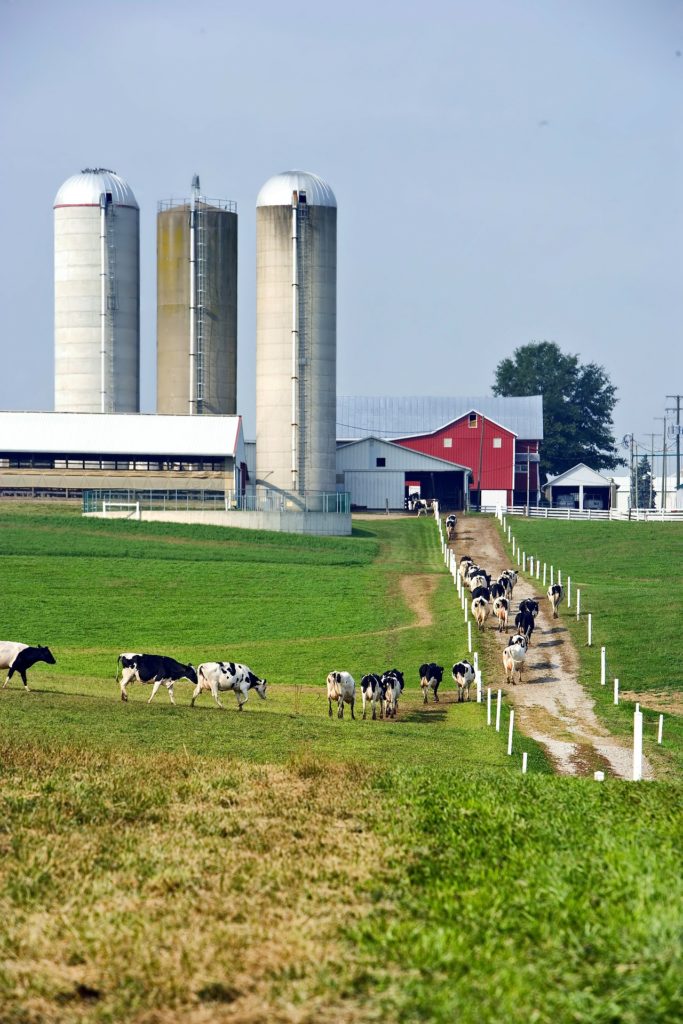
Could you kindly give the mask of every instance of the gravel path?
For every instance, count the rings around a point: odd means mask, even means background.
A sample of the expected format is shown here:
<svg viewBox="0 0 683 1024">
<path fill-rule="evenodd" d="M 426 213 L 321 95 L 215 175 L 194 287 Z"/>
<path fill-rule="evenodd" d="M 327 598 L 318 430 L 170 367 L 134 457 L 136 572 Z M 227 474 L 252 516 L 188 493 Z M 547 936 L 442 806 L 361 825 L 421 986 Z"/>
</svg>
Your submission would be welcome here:
<svg viewBox="0 0 683 1024">
<path fill-rule="evenodd" d="M 530 582 L 520 574 L 511 605 L 515 608 L 524 597 L 539 600 L 540 609 L 521 684 L 514 686 L 506 684 L 501 658 L 490 685 L 503 689 L 515 708 L 516 721 L 521 731 L 541 744 L 555 765 L 558 775 L 588 775 L 598 768 L 615 777 L 626 779 L 632 778 L 632 748 L 622 740 L 611 736 L 594 713 L 594 702 L 577 681 L 579 660 L 573 641 L 563 621 L 566 605 L 560 605 L 560 618 L 553 620 L 549 603 L 538 581 Z M 495 577 L 511 565 L 506 554 L 498 525 L 490 518 L 460 517 L 454 549 L 458 560 L 467 553 Z M 507 641 L 507 634 L 500 634 L 490 618 L 486 627 L 500 644 L 501 652 Z M 651 765 L 643 758 L 643 777 L 650 780 L 654 777 Z"/>
</svg>

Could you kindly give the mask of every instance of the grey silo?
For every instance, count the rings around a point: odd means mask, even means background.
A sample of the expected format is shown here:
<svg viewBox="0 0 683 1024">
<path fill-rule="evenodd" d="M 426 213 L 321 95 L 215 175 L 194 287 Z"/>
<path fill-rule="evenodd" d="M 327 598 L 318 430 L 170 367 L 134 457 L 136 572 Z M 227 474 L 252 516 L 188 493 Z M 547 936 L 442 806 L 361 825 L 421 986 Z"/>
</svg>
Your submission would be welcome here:
<svg viewBox="0 0 683 1024">
<path fill-rule="evenodd" d="M 256 265 L 256 470 L 257 484 L 295 493 L 336 491 L 335 446 L 336 384 L 336 246 L 337 208 L 335 196 L 329 185 L 316 175 L 296 170 L 276 175 L 264 184 L 257 198 Z"/>
<path fill-rule="evenodd" d="M 233 415 L 236 411 L 237 342 L 237 216 L 235 203 L 225 200 L 208 199 L 200 194 L 199 177 L 194 177 L 191 198 L 160 203 L 157 219 L 157 412 L 167 414 L 212 414 Z"/>
<path fill-rule="evenodd" d="M 125 413 L 139 411 L 139 207 L 130 186 L 114 172 L 103 168 L 88 168 L 68 179 L 60 188 L 54 202 L 55 337 L 55 411 Z"/>
</svg>

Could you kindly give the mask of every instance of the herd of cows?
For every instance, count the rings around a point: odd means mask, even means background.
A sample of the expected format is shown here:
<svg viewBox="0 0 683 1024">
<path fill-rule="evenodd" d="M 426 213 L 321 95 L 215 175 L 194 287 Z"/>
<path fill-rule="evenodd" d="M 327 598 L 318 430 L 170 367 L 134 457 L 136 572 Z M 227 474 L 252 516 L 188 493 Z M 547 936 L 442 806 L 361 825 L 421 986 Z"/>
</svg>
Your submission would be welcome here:
<svg viewBox="0 0 683 1024">
<path fill-rule="evenodd" d="M 191 700 L 192 707 L 202 692 L 210 692 L 217 706 L 223 707 L 218 693 L 231 691 L 235 693 L 239 711 L 243 709 L 252 688 L 262 700 L 266 698 L 267 681 L 258 677 L 248 666 L 233 662 L 204 662 L 197 667 L 179 662 L 167 656 L 128 652 L 118 655 L 116 680 L 120 682 L 121 700 L 128 701 L 127 687 L 134 682 L 152 685 L 150 703 L 162 685 L 166 687 L 170 700 L 174 704 L 174 683 L 183 678 L 195 685 Z M 494 583 L 491 575 L 468 555 L 462 555 L 458 569 L 463 586 L 470 590 L 472 615 L 482 632 L 491 613 L 497 618 L 499 632 L 507 630 L 512 596 L 518 573 L 512 569 L 505 570 Z M 364 719 L 371 704 L 373 719 L 379 718 L 395 718 L 405 683 L 403 672 L 394 668 L 380 674 L 370 673 L 363 676 L 360 683 Z M 520 682 L 539 607 L 537 600 L 525 599 L 519 605 L 514 622 L 516 629 L 502 652 L 506 681 L 516 685 L 515 674 Z M 50 648 L 11 641 L 0 641 L 0 669 L 7 669 L 8 673 L 2 688 L 6 687 L 15 673 L 21 677 L 24 688 L 28 691 L 27 670 L 39 662 L 56 664 Z M 327 677 L 328 714 L 333 715 L 332 703 L 337 702 L 337 716 L 343 718 L 345 704 L 350 706 L 351 717 L 355 719 L 356 682 L 348 671 L 331 671 Z M 438 703 L 438 689 L 443 679 L 444 667 L 430 661 L 419 667 L 420 686 L 426 704 L 430 690 Z M 470 699 L 470 687 L 475 678 L 475 667 L 465 659 L 452 665 L 452 677 L 456 685 L 459 703 Z M 555 583 L 546 591 L 555 619 L 563 596 L 563 587 Z M 446 521 L 449 539 L 455 534 L 455 519 L 454 515 Z"/>
</svg>

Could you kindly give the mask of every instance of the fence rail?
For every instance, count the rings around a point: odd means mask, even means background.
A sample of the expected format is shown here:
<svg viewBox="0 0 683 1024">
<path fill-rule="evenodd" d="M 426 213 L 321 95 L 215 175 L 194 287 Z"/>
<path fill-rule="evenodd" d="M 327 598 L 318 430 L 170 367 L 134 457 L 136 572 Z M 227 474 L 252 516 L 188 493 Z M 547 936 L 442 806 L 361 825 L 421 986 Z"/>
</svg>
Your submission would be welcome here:
<svg viewBox="0 0 683 1024">
<path fill-rule="evenodd" d="M 318 492 L 308 491 L 301 494 L 292 494 L 263 488 L 247 494 L 232 491 L 152 490 L 101 489 L 83 490 L 83 513 L 90 513 L 111 510 L 117 505 L 129 508 L 136 506 L 138 517 L 141 511 L 169 511 L 282 512 L 321 512 L 325 514 L 347 514 L 350 510 L 350 494 L 346 492 Z"/>
<path fill-rule="evenodd" d="M 626 512 L 613 509 L 608 511 L 586 510 L 527 506 L 512 506 L 508 507 L 494 506 L 482 506 L 480 511 L 500 515 L 517 515 L 532 518 L 587 521 L 620 521 L 643 522 L 678 522 L 683 523 L 683 510 L 632 509 Z"/>
</svg>

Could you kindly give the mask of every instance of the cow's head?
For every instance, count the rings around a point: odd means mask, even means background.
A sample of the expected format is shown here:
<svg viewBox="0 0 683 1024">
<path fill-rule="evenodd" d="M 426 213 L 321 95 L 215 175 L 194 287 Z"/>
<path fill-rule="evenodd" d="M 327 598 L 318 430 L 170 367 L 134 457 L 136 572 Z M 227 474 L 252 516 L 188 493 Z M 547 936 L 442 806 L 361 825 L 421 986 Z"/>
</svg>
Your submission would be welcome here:
<svg viewBox="0 0 683 1024">
<path fill-rule="evenodd" d="M 261 699 L 266 699 L 267 679 L 258 680 L 254 687 L 254 688 Z"/>
<path fill-rule="evenodd" d="M 192 682 L 196 685 L 198 683 L 196 670 L 192 664 L 187 664 L 186 669 L 187 667 L 186 676 L 187 679 Z"/>
<path fill-rule="evenodd" d="M 47 646 L 38 646 L 36 650 L 40 655 L 41 660 L 49 664 L 55 664 L 56 660 L 51 652 Z"/>
</svg>

